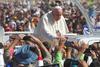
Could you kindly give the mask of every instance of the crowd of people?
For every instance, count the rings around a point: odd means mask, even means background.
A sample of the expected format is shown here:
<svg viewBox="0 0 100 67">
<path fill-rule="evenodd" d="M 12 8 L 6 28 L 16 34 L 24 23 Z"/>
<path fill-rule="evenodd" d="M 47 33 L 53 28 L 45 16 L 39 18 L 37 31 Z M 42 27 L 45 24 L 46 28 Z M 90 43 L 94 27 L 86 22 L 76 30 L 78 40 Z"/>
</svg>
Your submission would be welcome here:
<svg viewBox="0 0 100 67">
<path fill-rule="evenodd" d="M 9 40 L 5 43 L 0 43 L 0 67 L 100 67 L 100 42 L 96 42 L 90 45 L 87 43 L 83 41 L 80 44 L 78 41 L 74 41 L 70 42 L 68 40 L 69 38 L 65 35 L 70 32 L 79 34 L 83 34 L 84 26 L 87 25 L 86 21 L 80 10 L 79 10 L 77 6 L 76 6 L 72 3 L 69 4 L 69 3 L 57 1 L 50 3 L 46 3 L 43 1 L 42 1 L 37 4 L 39 5 L 29 9 L 25 7 L 27 6 L 12 4 L 14 5 L 6 4 L 0 4 L 0 25 L 4 28 L 5 32 L 12 32 L 17 31 L 21 32 L 25 31 L 32 32 L 29 34 L 19 34 L 9 35 Z M 91 19 L 93 26 L 97 28 L 100 28 L 99 26 L 100 22 L 100 13 L 99 13 L 95 16 L 90 14 L 89 16 Z M 83 5 L 85 9 L 89 9 L 88 8 L 85 1 L 85 3 L 83 3 Z"/>
<path fill-rule="evenodd" d="M 35 8 L 29 9 L 24 5 L 25 6 L 21 5 L 19 5 L 17 4 L 16 6 L 16 3 L 11 4 L 13 5 L 9 4 L 2 4 L 1 2 L 0 6 L 1 4 L 0 9 L 0 25 L 2 25 L 3 26 L 5 31 L 7 32 L 8 31 L 12 32 L 17 31 L 29 31 L 33 29 L 34 29 L 35 25 L 36 27 L 37 22 L 39 22 L 40 15 L 39 17 L 38 13 L 40 13 L 36 11 L 38 10 L 39 11 L 38 9 L 34 7 Z"/>
<path fill-rule="evenodd" d="M 51 11 L 52 8 L 57 5 L 61 5 L 63 9 L 64 12 L 63 13 L 65 20 L 66 18 L 66 23 L 68 26 L 69 32 L 75 32 L 73 33 L 83 34 L 83 30 L 84 26 L 86 23 L 85 19 L 80 11 L 76 6 L 71 3 L 57 1 L 49 3 L 47 3 L 41 0 L 41 1 L 34 6 L 33 6 L 30 8 L 29 9 L 26 5 L 16 4 L 17 3 L 9 4 L 10 3 L 6 4 L 2 4 L 1 2 L 0 6 L 1 4 L 0 9 L 0 24 L 4 27 L 5 31 L 12 31 L 10 32 L 17 31 L 29 31 L 34 32 L 34 28 L 38 25 L 37 24 L 43 15 L 48 12 Z M 99 13 L 94 17 L 96 18 L 92 18 L 96 21 L 94 23 L 94 20 L 92 24 L 99 26 L 100 18 L 99 19 L 100 14 Z M 89 10 L 89 7 L 88 7 L 86 2 L 84 2 L 83 5 L 85 8 Z"/>
<path fill-rule="evenodd" d="M 1 43 L 0 44 L 0 61 L 3 61 L 0 64 L 1 67 L 4 67 L 6 64 L 6 67 L 99 67 L 100 65 L 100 43 L 98 42 L 96 42 L 90 45 L 84 42 L 81 42 L 80 45 L 77 41 L 69 42 L 68 42 L 66 38 L 61 38 L 58 40 L 58 44 L 54 43 L 56 44 L 51 44 L 47 42 L 42 42 L 37 38 L 34 36 L 30 34 L 30 35 L 19 34 L 17 35 L 12 35 L 10 36 L 8 42 L 7 40 L 6 45 L 2 46 L 4 45 Z M 4 49 L 4 53 L 3 51 Z"/>
</svg>

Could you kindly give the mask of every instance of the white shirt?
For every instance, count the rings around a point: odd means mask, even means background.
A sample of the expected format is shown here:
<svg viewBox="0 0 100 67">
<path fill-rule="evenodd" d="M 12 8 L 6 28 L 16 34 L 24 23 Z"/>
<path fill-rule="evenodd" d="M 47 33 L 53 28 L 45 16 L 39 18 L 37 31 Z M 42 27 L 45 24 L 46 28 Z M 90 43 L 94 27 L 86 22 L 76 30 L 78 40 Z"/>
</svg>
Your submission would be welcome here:
<svg viewBox="0 0 100 67">
<path fill-rule="evenodd" d="M 4 67 L 5 63 L 4 62 L 3 53 L 4 55 L 4 49 L 0 49 L 0 67 Z"/>
<path fill-rule="evenodd" d="M 45 41 L 50 41 L 57 37 L 57 35 L 56 31 L 59 31 L 62 35 L 66 35 L 67 32 L 69 32 L 64 18 L 62 15 L 61 17 L 58 21 L 54 21 L 53 17 L 51 12 L 49 12 L 43 16 L 37 26 L 34 31 L 34 34 L 38 36 L 40 39 L 40 40 Z"/>
<path fill-rule="evenodd" d="M 28 27 L 30 32 L 33 33 L 34 33 L 35 25 L 33 28 L 30 22 Z"/>
</svg>

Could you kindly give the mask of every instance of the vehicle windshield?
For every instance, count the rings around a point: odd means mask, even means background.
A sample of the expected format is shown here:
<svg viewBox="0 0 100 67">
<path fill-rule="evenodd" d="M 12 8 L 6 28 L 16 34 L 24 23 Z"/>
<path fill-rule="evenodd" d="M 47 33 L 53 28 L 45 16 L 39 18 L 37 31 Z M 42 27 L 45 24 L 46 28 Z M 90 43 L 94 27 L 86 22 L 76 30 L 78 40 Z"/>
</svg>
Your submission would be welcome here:
<svg viewBox="0 0 100 67">
<path fill-rule="evenodd" d="M 66 17 L 68 23 L 69 31 L 74 33 L 83 34 L 93 34 L 98 32 L 99 34 L 100 30 L 100 24 L 99 26 L 100 22 L 100 11 L 99 13 L 100 9 L 96 8 L 98 7 L 98 4 L 94 4 L 97 2 L 91 2 L 91 3 L 86 1 L 74 0 L 70 0 L 71 3 L 69 4 L 66 11 L 67 13 L 67 19 Z M 70 17 L 68 17 L 69 14 Z"/>
</svg>

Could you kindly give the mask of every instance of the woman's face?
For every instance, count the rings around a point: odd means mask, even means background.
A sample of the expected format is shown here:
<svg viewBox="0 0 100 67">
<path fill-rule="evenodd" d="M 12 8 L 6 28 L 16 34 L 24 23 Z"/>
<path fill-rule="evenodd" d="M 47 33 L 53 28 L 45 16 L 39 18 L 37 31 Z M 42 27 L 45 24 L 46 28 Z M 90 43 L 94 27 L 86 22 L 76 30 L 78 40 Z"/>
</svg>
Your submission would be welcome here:
<svg viewBox="0 0 100 67">
<path fill-rule="evenodd" d="M 19 31 L 24 31 L 23 25 L 22 27 L 20 24 L 19 29 Z"/>
<path fill-rule="evenodd" d="M 96 50 L 97 48 L 97 43 L 94 43 L 93 46 Z"/>
<path fill-rule="evenodd" d="M 34 17 L 32 20 L 32 23 L 37 24 L 39 22 L 39 18 L 38 17 Z"/>
</svg>

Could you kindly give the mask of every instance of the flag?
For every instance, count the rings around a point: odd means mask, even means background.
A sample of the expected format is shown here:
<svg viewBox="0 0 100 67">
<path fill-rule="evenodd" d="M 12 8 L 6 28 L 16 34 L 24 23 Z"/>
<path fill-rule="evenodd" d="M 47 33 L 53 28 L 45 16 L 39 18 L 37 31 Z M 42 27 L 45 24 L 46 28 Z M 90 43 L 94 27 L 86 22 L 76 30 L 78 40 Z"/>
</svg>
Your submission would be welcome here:
<svg viewBox="0 0 100 67">
<path fill-rule="evenodd" d="M 83 28 L 83 34 L 86 36 L 90 34 L 89 29 L 87 25 L 84 25 Z"/>
<path fill-rule="evenodd" d="M 43 60 L 42 56 L 38 56 L 38 66 L 43 66 L 44 64 L 43 65 Z"/>
</svg>

